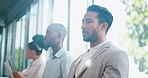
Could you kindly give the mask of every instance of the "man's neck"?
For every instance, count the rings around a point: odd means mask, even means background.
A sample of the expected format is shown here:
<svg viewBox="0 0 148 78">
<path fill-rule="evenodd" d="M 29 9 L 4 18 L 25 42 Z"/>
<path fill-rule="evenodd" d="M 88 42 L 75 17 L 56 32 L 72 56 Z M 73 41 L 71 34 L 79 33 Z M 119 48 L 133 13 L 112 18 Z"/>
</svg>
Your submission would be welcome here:
<svg viewBox="0 0 148 78">
<path fill-rule="evenodd" d="M 106 39 L 106 38 L 92 42 L 90 42 L 90 47 L 93 47 L 107 40 Z"/>
<path fill-rule="evenodd" d="M 55 46 L 57 47 L 52 47 L 53 53 L 54 56 L 63 46 Z"/>
</svg>

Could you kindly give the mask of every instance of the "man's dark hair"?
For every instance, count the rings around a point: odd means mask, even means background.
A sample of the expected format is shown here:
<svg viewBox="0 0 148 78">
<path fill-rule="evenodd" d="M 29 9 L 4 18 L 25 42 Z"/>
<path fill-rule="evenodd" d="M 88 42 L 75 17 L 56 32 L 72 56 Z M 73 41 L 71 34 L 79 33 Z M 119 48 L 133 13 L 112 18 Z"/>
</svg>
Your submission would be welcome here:
<svg viewBox="0 0 148 78">
<path fill-rule="evenodd" d="M 113 17 L 111 13 L 104 7 L 96 5 L 92 5 L 87 8 L 87 12 L 90 11 L 98 13 L 99 24 L 105 22 L 109 23 L 108 24 L 108 27 L 106 31 L 106 34 L 111 26 L 113 19 Z"/>
</svg>

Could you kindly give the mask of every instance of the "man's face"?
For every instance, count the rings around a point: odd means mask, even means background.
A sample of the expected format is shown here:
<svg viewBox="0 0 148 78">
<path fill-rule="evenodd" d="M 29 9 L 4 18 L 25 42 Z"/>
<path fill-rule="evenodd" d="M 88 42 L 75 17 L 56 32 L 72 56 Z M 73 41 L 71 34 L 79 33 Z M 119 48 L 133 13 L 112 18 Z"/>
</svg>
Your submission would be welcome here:
<svg viewBox="0 0 148 78">
<path fill-rule="evenodd" d="M 58 35 L 51 27 L 50 25 L 47 29 L 46 34 L 44 38 L 44 42 L 47 47 L 51 47 L 56 46 L 58 38 L 57 37 Z"/>
<path fill-rule="evenodd" d="M 97 40 L 99 32 L 99 25 L 97 17 L 99 15 L 95 12 L 92 12 L 90 11 L 86 13 L 83 18 L 82 22 L 82 26 L 81 27 L 83 36 L 83 40 L 87 42 L 93 42 Z"/>
</svg>

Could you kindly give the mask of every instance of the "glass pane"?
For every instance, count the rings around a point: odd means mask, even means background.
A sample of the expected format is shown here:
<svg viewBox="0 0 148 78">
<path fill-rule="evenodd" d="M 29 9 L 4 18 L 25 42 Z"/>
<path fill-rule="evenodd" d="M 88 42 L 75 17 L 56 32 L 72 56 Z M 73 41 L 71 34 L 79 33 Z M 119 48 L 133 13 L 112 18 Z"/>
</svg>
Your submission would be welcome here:
<svg viewBox="0 0 148 78">
<path fill-rule="evenodd" d="M 38 3 L 34 3 L 36 4 L 32 4 L 30 11 L 30 18 L 29 31 L 29 42 L 33 41 L 32 40 L 33 34 L 34 36 L 37 32 L 37 18 L 38 14 L 37 13 L 38 7 Z"/>
<path fill-rule="evenodd" d="M 113 42 L 113 43 L 119 47 L 119 48 L 124 49 L 123 45 L 122 47 L 121 44 L 119 42 L 119 37 L 122 33 L 126 32 L 126 30 L 124 26 L 125 26 L 125 19 L 126 15 L 125 17 L 124 7 L 122 5 L 120 0 L 111 1 L 105 0 L 94 0 L 94 4 L 106 7 L 112 14 L 114 18 L 112 25 L 107 34 L 108 41 L 109 40 Z"/>
<path fill-rule="evenodd" d="M 0 56 L 0 77 L 1 75 L 2 70 L 1 69 L 3 68 L 1 68 L 3 64 L 2 65 L 2 60 L 1 59 L 5 56 L 2 56 L 3 52 L 2 54 L 2 49 L 1 49 L 2 47 L 2 27 L 0 27 L 0 51 L 1 51 Z"/>
<path fill-rule="evenodd" d="M 43 33 L 45 36 L 46 30 L 49 24 L 53 22 L 53 1 L 55 0 L 43 0 L 43 16 L 42 14 L 43 18 L 42 21 L 43 21 L 42 25 Z"/>
<path fill-rule="evenodd" d="M 25 24 L 26 18 L 26 16 L 24 16 L 21 18 L 20 19 L 17 23 L 16 30 L 16 39 L 15 43 L 16 41 L 15 46 L 15 50 L 16 48 L 15 52 L 16 50 L 15 59 L 15 69 L 18 70 L 22 71 L 23 69 L 23 63 L 24 49 L 24 41 L 25 37 L 24 39 L 25 35 L 25 26 L 26 22 Z"/>
<path fill-rule="evenodd" d="M 21 27 L 22 25 L 21 30 L 21 48 L 25 49 L 24 48 L 24 41 L 25 37 L 24 39 L 25 35 L 25 31 L 26 27 L 25 29 L 26 21 L 26 15 L 24 15 L 21 20 L 22 20 L 22 24 Z"/>
<path fill-rule="evenodd" d="M 44 0 L 43 3 L 43 9 L 42 7 L 43 11 L 43 18 L 42 21 L 43 19 L 42 27 L 44 36 L 45 35 L 48 24 L 49 19 L 48 21 L 49 13 L 48 15 L 49 10 L 49 6 L 48 8 L 49 4 L 48 0 Z"/>
<path fill-rule="evenodd" d="M 16 35 L 15 48 L 15 52 L 16 50 L 15 55 L 15 64 L 14 62 L 15 66 L 16 71 L 17 70 L 22 70 L 19 68 L 22 68 L 22 64 L 19 62 L 23 59 L 22 58 L 21 54 L 23 49 L 22 50 L 21 43 L 21 18 L 18 22 L 17 20 L 16 31 Z"/>
<path fill-rule="evenodd" d="M 64 25 L 67 30 L 67 19 L 68 13 L 67 15 L 68 9 L 68 3 L 67 5 L 68 1 L 69 0 L 54 0 L 54 4 L 53 17 L 53 23 L 60 23 Z M 65 38 L 64 42 L 64 46 L 66 49 L 67 45 L 67 38 Z"/>
<path fill-rule="evenodd" d="M 13 28 L 13 24 L 10 24 L 8 27 L 8 34 L 7 39 L 8 37 L 7 42 L 7 59 L 10 59 L 12 47 L 11 44 L 12 46 L 12 41 L 13 31 L 12 26 Z"/>
<path fill-rule="evenodd" d="M 2 27 L 0 27 L 0 50 L 1 52 L 2 40 Z M 1 57 L 0 59 L 1 62 Z M 0 55 L 1 56 L 1 53 Z"/>
<path fill-rule="evenodd" d="M 4 37 L 8 38 L 7 39 L 7 44 L 5 45 L 7 49 L 5 50 L 7 51 L 2 51 L 1 55 L 2 53 L 2 60 L 3 62 L 7 60 L 8 58 L 11 62 L 12 58 L 11 60 L 12 56 L 11 58 L 12 54 L 12 46 L 13 40 L 12 42 L 13 36 L 12 38 L 13 34 L 13 23 L 11 23 L 10 25 L 9 23 L 7 30 L 8 28 L 8 33 L 7 31 L 8 35 Z M 4 64 L 2 69 L 4 70 L 2 71 L 4 75 L 8 75 L 8 72 L 6 70 Z M 4 44 L 3 43 L 3 45 L 4 45 Z"/>
<path fill-rule="evenodd" d="M 105 7 L 109 9 L 107 10 L 110 10 L 113 15 L 114 19 L 112 26 L 109 31 L 107 35 L 108 40 L 112 41 L 115 45 L 127 52 L 129 54 L 130 54 L 131 51 L 135 56 L 138 51 L 141 54 L 143 53 L 145 55 L 147 54 L 143 52 L 147 52 L 145 50 L 140 47 L 136 47 L 137 43 L 133 41 L 135 40 L 133 38 L 132 42 L 129 37 L 129 34 L 126 32 L 128 31 L 126 23 L 127 20 L 126 20 L 128 16 L 126 14 L 125 9 L 126 9 L 128 10 L 127 6 L 126 8 L 125 8 L 125 7 L 121 1 L 122 0 L 113 0 L 115 1 L 107 0 L 93 0 L 95 1 L 94 3 L 98 5 L 104 6 Z M 148 71 L 146 70 L 142 72 L 139 70 L 138 65 L 138 64 L 135 63 L 135 58 L 139 56 L 142 57 L 140 58 L 142 59 L 137 59 L 138 63 L 139 63 L 139 68 L 140 66 L 140 65 L 144 67 L 144 66 L 148 66 L 148 63 L 146 63 L 145 57 L 144 56 L 138 54 L 138 56 L 134 57 L 133 57 L 132 53 L 131 55 L 129 55 L 129 78 L 140 78 L 138 77 L 144 78 L 148 78 L 148 75 L 147 75 L 144 73 Z M 125 0 L 127 3 L 129 2 Z M 131 8 L 129 9 L 133 8 L 128 5 Z M 136 19 L 133 21 L 137 21 Z M 142 25 L 142 23 L 139 24 Z M 131 1 L 133 0 L 128 0 Z M 141 58 L 143 57 L 144 57 L 145 58 Z M 131 15 L 130 13 L 129 15 Z M 132 17 L 134 17 L 133 15 Z M 146 67 L 145 69 L 147 69 Z M 140 15 L 140 12 L 139 13 Z M 136 40 L 137 42 L 137 39 Z M 139 49 L 140 48 L 142 49 Z"/>
<path fill-rule="evenodd" d="M 71 0 L 71 13 L 70 18 L 71 16 L 70 29 L 70 51 L 74 57 L 75 58 L 76 58 L 81 54 L 85 52 L 86 52 L 87 48 L 87 43 L 84 42 L 82 37 L 81 28 L 82 22 L 81 22 L 85 12 L 86 12 L 87 2 L 86 0 Z"/>
</svg>

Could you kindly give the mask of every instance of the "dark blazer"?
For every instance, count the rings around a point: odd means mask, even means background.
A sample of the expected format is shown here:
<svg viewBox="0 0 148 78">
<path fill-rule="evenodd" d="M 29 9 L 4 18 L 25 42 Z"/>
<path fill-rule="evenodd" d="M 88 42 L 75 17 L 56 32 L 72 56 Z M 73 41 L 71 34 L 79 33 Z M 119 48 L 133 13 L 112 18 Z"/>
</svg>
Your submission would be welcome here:
<svg viewBox="0 0 148 78">
<path fill-rule="evenodd" d="M 128 78 L 129 68 L 129 62 L 128 58 L 127 53 L 126 53 L 123 51 L 114 46 L 111 42 L 108 42 L 106 43 L 98 49 L 96 53 L 92 56 L 91 61 L 92 59 L 91 66 L 87 67 L 88 66 L 83 67 L 82 71 L 80 72 L 82 73 L 79 73 L 78 77 L 75 77 L 75 73 L 78 66 L 81 60 L 81 59 L 85 53 L 83 54 L 79 57 L 72 63 L 71 68 L 69 73 L 68 78 Z"/>
</svg>

